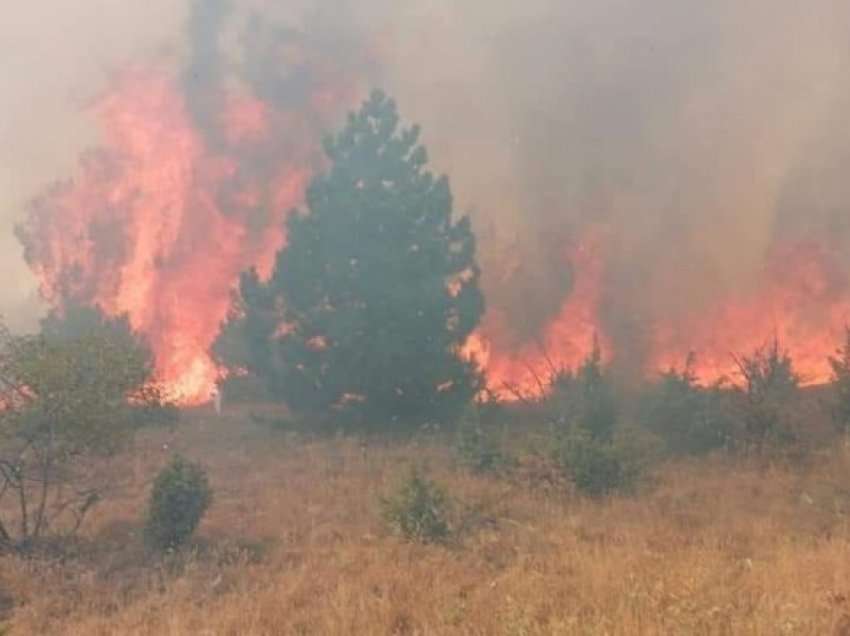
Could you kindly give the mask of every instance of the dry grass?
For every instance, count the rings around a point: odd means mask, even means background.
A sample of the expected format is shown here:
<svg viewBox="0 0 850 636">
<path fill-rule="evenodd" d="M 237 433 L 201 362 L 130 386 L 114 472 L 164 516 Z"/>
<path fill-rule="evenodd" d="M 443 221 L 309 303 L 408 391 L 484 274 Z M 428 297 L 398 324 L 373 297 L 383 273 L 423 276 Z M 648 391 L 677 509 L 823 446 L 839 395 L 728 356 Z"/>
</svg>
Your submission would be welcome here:
<svg viewBox="0 0 850 636">
<path fill-rule="evenodd" d="M 76 557 L 48 562 L 0 558 L 0 586 L 16 605 L 8 623 L 12 634 L 100 635 L 258 634 L 850 634 L 850 457 L 842 448 L 831 451 L 806 468 L 764 467 L 719 458 L 663 467 L 650 488 L 633 498 L 594 502 L 528 485 L 527 480 L 472 476 L 455 467 L 445 445 L 432 441 L 364 445 L 352 439 L 301 441 L 250 423 L 246 413 L 219 419 L 197 412 L 175 434 L 149 433 L 123 467 L 133 486 L 97 511 Z M 139 532 L 148 482 L 168 457 L 165 443 L 208 465 L 217 498 L 201 529 L 196 554 L 173 562 L 157 562 L 143 552 Z M 461 514 L 469 528 L 454 546 L 410 546 L 387 534 L 380 521 L 377 498 L 393 486 L 411 462 L 420 462 L 463 503 Z"/>
</svg>

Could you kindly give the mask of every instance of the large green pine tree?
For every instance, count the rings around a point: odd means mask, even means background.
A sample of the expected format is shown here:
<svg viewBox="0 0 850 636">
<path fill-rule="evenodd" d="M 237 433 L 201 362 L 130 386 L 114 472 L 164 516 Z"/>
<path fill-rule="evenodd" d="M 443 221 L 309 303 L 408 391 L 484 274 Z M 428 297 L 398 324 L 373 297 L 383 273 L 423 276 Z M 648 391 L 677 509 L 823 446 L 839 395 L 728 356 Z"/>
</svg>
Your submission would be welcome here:
<svg viewBox="0 0 850 636">
<path fill-rule="evenodd" d="M 427 152 L 419 142 L 419 127 L 401 128 L 395 102 L 375 91 L 358 112 L 350 114 L 345 129 L 324 141 L 330 169 L 313 180 L 307 192 L 308 213 L 292 213 L 287 222 L 288 245 L 278 255 L 271 281 L 263 283 L 250 271 L 241 280 L 242 328 L 247 336 L 249 368 L 269 381 L 270 389 L 297 411 L 324 411 L 347 406 L 375 418 L 398 418 L 409 422 L 449 417 L 481 388 L 479 373 L 457 352 L 479 321 L 484 306 L 475 254 L 475 242 L 468 218 L 452 220 L 452 197 L 447 177 L 435 178 L 426 168 Z"/>
</svg>

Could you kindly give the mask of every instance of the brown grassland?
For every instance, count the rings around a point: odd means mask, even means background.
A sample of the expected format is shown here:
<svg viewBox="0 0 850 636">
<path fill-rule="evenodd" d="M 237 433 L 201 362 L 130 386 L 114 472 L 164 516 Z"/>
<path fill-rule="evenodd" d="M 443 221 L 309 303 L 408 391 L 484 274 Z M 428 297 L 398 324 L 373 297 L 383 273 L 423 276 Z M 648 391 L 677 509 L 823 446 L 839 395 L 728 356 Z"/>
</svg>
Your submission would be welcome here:
<svg viewBox="0 0 850 636">
<path fill-rule="evenodd" d="M 816 453 L 803 464 L 766 463 L 722 456 L 668 463 L 657 468 L 634 496 L 596 501 L 577 496 L 541 465 L 526 457 L 509 477 L 474 475 L 457 465 L 446 440 L 431 434 L 401 441 L 359 441 L 352 438 L 306 439 L 253 421 L 246 410 L 217 418 L 205 410 L 188 414 L 177 430 L 145 432 L 132 452 L 116 463 L 117 493 L 94 512 L 73 554 L 35 559 L 0 556 L 0 633 L 93 636 L 104 634 L 150 635 L 371 634 L 850 634 L 850 451 L 841 445 Z M 163 561 L 145 554 L 140 534 L 150 479 L 175 449 L 207 465 L 216 497 L 189 554 Z M 411 545 L 392 535 L 382 523 L 378 502 L 414 463 L 426 465 L 429 476 L 444 484 L 457 503 L 453 519 L 464 529 L 450 545 Z"/>
</svg>

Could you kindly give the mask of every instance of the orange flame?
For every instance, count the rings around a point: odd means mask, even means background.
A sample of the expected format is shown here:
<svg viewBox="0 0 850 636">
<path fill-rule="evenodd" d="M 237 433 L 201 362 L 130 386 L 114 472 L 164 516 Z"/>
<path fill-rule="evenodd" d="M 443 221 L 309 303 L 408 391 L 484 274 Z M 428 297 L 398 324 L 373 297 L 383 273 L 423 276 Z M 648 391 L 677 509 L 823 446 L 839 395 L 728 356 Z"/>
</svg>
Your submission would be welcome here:
<svg viewBox="0 0 850 636">
<path fill-rule="evenodd" d="M 850 279 L 827 250 L 815 243 L 801 242 L 776 248 L 752 292 L 731 293 L 723 300 L 708 308 L 683 316 L 657 318 L 653 326 L 645 374 L 650 377 L 668 369 L 681 367 L 690 354 L 694 354 L 692 369 L 699 381 L 705 384 L 736 377 L 738 371 L 733 355 L 751 353 L 774 338 L 788 351 L 804 385 L 830 382 L 831 370 L 828 359 L 843 341 L 845 327 L 850 319 Z M 566 254 L 576 276 L 573 289 L 556 317 L 543 331 L 539 340 L 514 348 L 502 345 L 505 327 L 498 313 L 488 315 L 482 328 L 471 336 L 463 351 L 465 356 L 476 361 L 486 373 L 489 391 L 504 399 L 540 397 L 547 389 L 547 381 L 560 369 L 575 369 L 589 356 L 594 338 L 598 338 L 604 362 L 616 356 L 616 343 L 606 333 L 600 313 L 605 267 L 603 246 L 599 233 L 592 233 Z"/>
<path fill-rule="evenodd" d="M 540 397 L 548 389 L 547 382 L 558 371 L 575 369 L 591 354 L 594 342 L 598 342 L 604 362 L 610 360 L 612 350 L 610 341 L 600 327 L 599 310 L 603 286 L 604 266 L 601 236 L 590 235 L 566 252 L 565 265 L 571 265 L 575 274 L 572 292 L 563 303 L 559 312 L 536 341 L 524 344 L 517 349 L 501 346 L 507 332 L 503 319 L 497 312 L 487 315 L 483 328 L 472 334 L 463 351 L 467 358 L 476 360 L 486 372 L 487 387 L 490 392 L 503 399 L 530 398 Z"/>
<path fill-rule="evenodd" d="M 228 311 L 230 292 L 240 272 L 252 266 L 268 276 L 277 250 L 284 244 L 284 214 L 301 202 L 315 153 L 299 137 L 267 182 L 244 172 L 234 157 L 213 153 L 189 116 L 182 93 L 171 77 L 149 71 L 135 71 L 124 74 L 109 93 L 94 108 L 103 133 L 104 148 L 85 154 L 73 182 L 57 186 L 35 201 L 24 230 L 27 259 L 40 277 L 43 296 L 55 306 L 70 298 L 96 304 L 109 315 L 128 314 L 132 326 L 147 337 L 155 354 L 157 377 L 184 403 L 206 402 L 222 372 L 207 353 Z M 265 104 L 246 98 L 229 98 L 222 116 L 225 139 L 234 144 L 265 143 L 272 130 L 272 114 Z M 278 121 L 292 123 L 294 119 L 281 116 Z"/>
<path fill-rule="evenodd" d="M 285 243 L 284 216 L 301 202 L 307 182 L 318 163 L 319 127 L 355 94 L 353 88 L 320 85 L 296 110 L 281 110 L 247 95 L 226 95 L 219 118 L 220 143 L 211 144 L 192 119 L 180 86 L 169 75 L 138 70 L 125 73 L 94 108 L 103 133 L 103 147 L 83 155 L 74 181 L 55 186 L 35 201 L 22 232 L 27 260 L 39 277 L 43 296 L 57 307 L 69 299 L 98 305 L 110 315 L 128 314 L 132 326 L 147 337 L 155 353 L 158 377 L 184 404 L 204 402 L 223 373 L 208 352 L 229 310 L 230 293 L 241 272 L 255 266 L 263 278 L 270 275 L 276 253 Z M 829 381 L 828 357 L 840 342 L 850 315 L 850 280 L 833 255 L 816 243 L 778 245 L 756 285 L 746 292 L 732 292 L 712 306 L 684 316 L 657 316 L 651 327 L 644 371 L 648 376 L 682 363 L 691 352 L 697 356 L 694 370 L 702 382 L 711 382 L 736 373 L 732 353 L 747 353 L 775 336 L 789 351 L 806 384 Z M 564 266 L 573 268 L 573 288 L 553 320 L 531 341 L 513 345 L 506 316 L 493 309 L 462 350 L 486 371 L 489 390 L 502 398 L 537 397 L 547 390 L 546 382 L 561 369 L 576 369 L 598 343 L 605 363 L 618 355 L 616 339 L 606 332 L 600 313 L 607 279 L 604 234 L 593 231 L 564 252 Z"/>
<path fill-rule="evenodd" d="M 732 354 L 749 353 L 774 338 L 788 351 L 804 384 L 822 384 L 830 381 L 831 371 L 828 358 L 843 341 L 845 327 L 850 319 L 850 281 L 827 251 L 817 244 L 801 242 L 776 249 L 753 293 L 735 295 L 698 315 L 687 316 L 674 324 L 664 323 L 656 325 L 652 350 L 656 353 L 648 366 L 650 371 L 664 370 L 682 362 L 690 351 L 695 354 L 694 372 L 702 382 L 709 382 L 734 377 L 737 372 Z"/>
</svg>

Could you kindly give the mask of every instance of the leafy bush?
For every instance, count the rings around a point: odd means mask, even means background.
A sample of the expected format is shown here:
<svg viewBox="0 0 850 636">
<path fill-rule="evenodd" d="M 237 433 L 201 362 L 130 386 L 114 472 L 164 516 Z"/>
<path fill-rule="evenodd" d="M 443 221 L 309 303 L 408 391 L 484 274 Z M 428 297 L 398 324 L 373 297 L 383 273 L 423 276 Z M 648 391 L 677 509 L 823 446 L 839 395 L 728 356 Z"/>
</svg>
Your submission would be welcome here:
<svg viewBox="0 0 850 636">
<path fill-rule="evenodd" d="M 42 334 L 16 337 L 0 323 L 0 549 L 30 550 L 48 535 L 75 534 L 91 509 L 102 500 L 112 484 L 105 468 L 118 451 L 131 443 L 136 429 L 153 421 L 169 420 L 178 412 L 164 402 L 163 393 L 152 379 L 152 353 L 142 338 L 132 331 L 126 318 L 108 319 L 92 308 L 67 308 L 61 315 L 54 311 L 42 324 Z"/>
<path fill-rule="evenodd" d="M 717 385 L 707 388 L 699 387 L 692 371 L 693 357 L 689 357 L 683 372 L 672 369 L 662 375 L 658 382 L 651 384 L 641 397 L 639 420 L 643 427 L 662 438 L 669 452 L 678 455 L 701 455 L 723 447 L 728 444 L 733 434 L 732 423 L 727 406 L 728 400 L 724 400 L 721 387 Z"/>
<path fill-rule="evenodd" d="M 145 531 L 145 536 L 149 545 L 160 550 L 175 549 L 185 544 L 195 531 L 211 502 L 212 494 L 205 471 L 200 465 L 188 461 L 177 454 L 159 474 L 155 480 L 151 494 Z"/>
<path fill-rule="evenodd" d="M 426 543 L 438 543 L 446 541 L 450 535 L 450 525 L 448 520 L 451 505 L 449 497 L 444 488 L 438 484 L 422 476 L 415 468 L 394 495 L 381 501 L 384 520 L 399 534 L 408 540 Z"/>
</svg>

